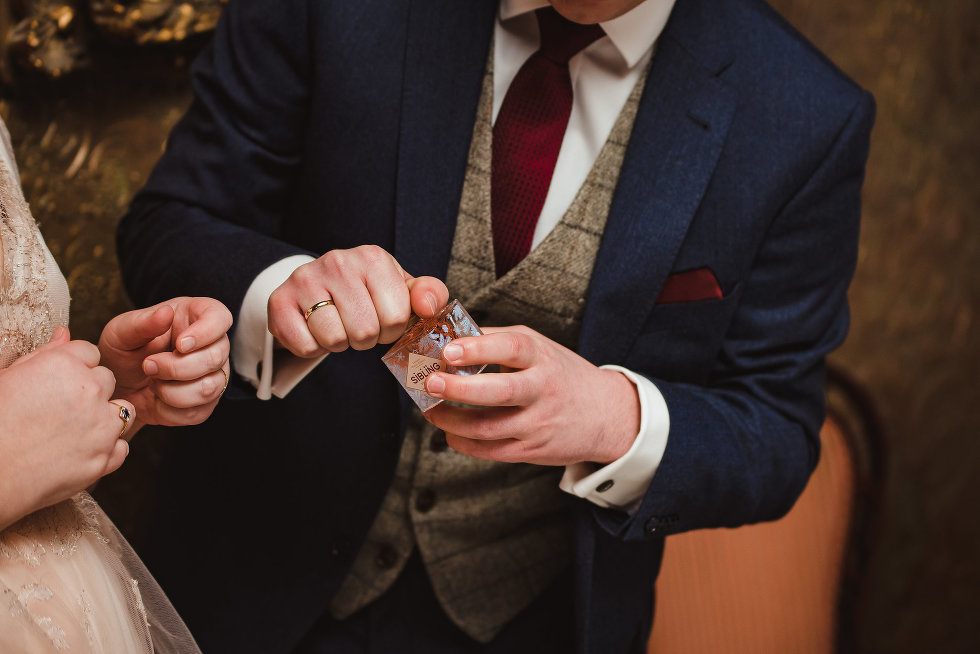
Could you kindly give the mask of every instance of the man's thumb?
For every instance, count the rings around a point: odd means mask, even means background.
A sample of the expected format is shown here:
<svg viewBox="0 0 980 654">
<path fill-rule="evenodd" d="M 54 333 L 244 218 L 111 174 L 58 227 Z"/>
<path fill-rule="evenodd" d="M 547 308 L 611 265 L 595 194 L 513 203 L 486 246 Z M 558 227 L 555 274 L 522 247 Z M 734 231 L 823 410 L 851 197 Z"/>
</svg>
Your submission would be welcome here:
<svg viewBox="0 0 980 654">
<path fill-rule="evenodd" d="M 174 315 L 173 309 L 168 305 L 164 305 L 127 312 L 116 317 L 108 324 L 104 332 L 104 337 L 110 345 L 123 350 L 136 350 L 146 345 L 158 337 L 164 334 L 171 328 Z"/>
</svg>

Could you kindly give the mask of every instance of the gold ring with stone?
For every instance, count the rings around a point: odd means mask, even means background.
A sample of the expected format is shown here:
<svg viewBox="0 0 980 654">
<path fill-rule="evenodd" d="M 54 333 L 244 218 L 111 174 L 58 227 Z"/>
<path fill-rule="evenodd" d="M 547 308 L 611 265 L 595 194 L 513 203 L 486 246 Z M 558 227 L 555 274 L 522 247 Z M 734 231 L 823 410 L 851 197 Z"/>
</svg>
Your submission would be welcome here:
<svg viewBox="0 0 980 654">
<path fill-rule="evenodd" d="M 119 436 L 121 439 L 127 430 L 132 416 L 132 414 L 128 408 L 120 404 L 114 402 L 110 402 L 119 407 L 118 415 L 123 424 Z"/>
<path fill-rule="evenodd" d="M 304 318 L 308 321 L 311 315 L 317 310 L 321 308 L 326 306 L 330 306 L 335 304 L 332 299 L 328 299 L 316 303 L 307 309 L 304 314 Z"/>
</svg>

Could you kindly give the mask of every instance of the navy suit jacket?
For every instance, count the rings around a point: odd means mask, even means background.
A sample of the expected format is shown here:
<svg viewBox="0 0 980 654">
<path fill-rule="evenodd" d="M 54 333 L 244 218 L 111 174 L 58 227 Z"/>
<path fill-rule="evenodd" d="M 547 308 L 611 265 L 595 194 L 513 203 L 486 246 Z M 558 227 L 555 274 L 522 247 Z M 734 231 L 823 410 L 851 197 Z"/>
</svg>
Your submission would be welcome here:
<svg viewBox="0 0 980 654">
<path fill-rule="evenodd" d="M 653 60 L 589 288 L 578 353 L 597 364 L 619 364 L 650 377 L 664 394 L 670 415 L 670 435 L 662 462 L 639 510 L 632 517 L 579 501 L 575 521 L 576 638 L 581 652 L 641 652 L 650 627 L 653 589 L 665 535 L 695 528 L 729 526 L 779 517 L 791 507 L 816 462 L 823 411 L 823 358 L 844 339 L 848 321 L 846 293 L 856 259 L 861 188 L 874 102 L 762 2 L 755 0 L 678 0 Z M 185 294 L 217 296 L 236 314 L 250 282 L 264 268 L 284 256 L 377 243 L 413 274 L 445 277 L 484 66 L 493 30 L 496 0 L 327 1 L 255 0 L 229 4 L 212 42 L 193 67 L 194 103 L 172 135 L 165 154 L 119 228 L 119 254 L 128 290 L 139 305 Z M 287 652 L 321 614 L 348 568 L 389 484 L 399 449 L 409 402 L 379 359 L 383 348 L 332 355 L 284 400 L 257 402 L 249 388 L 232 387 L 209 422 L 179 434 L 142 553 L 207 651 Z M 723 297 L 701 301 L 657 303 L 669 274 L 708 267 L 717 278 Z"/>
</svg>

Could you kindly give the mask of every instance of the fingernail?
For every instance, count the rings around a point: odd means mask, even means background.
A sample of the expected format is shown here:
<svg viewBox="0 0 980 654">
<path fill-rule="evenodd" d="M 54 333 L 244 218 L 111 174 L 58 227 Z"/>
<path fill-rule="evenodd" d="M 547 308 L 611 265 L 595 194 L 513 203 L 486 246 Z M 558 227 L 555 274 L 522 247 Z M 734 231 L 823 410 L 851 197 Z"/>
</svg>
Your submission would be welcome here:
<svg viewBox="0 0 980 654">
<path fill-rule="evenodd" d="M 192 337 L 183 337 L 179 342 L 179 350 L 185 353 L 193 350 L 195 345 L 195 339 Z"/>
<path fill-rule="evenodd" d="M 427 292 L 425 298 L 430 310 L 431 314 L 434 315 L 438 312 L 437 300 L 433 292 Z"/>
<path fill-rule="evenodd" d="M 463 354 L 463 350 L 461 346 L 452 343 L 443 348 L 443 359 L 449 362 L 454 362 L 461 358 Z"/>
<path fill-rule="evenodd" d="M 436 397 L 442 394 L 446 388 L 446 384 L 443 378 L 439 375 L 431 375 L 426 381 L 426 392 L 431 396 Z"/>
<path fill-rule="evenodd" d="M 159 370 L 158 364 L 154 361 L 149 359 L 144 361 L 143 366 L 144 373 L 149 376 L 152 376 L 157 374 Z"/>
</svg>

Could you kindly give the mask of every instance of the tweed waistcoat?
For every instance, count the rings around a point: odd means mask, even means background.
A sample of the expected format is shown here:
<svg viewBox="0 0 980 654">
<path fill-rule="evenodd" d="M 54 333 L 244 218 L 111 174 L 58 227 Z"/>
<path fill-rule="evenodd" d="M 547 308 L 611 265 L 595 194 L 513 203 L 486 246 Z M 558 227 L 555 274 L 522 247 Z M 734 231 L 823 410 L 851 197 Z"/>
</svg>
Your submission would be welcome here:
<svg viewBox="0 0 980 654">
<path fill-rule="evenodd" d="M 446 437 L 415 410 L 408 427 L 393 481 L 348 576 L 331 601 L 331 615 L 345 618 L 383 594 L 394 582 L 414 548 L 418 547 L 435 593 L 450 619 L 478 642 L 489 642 L 509 620 L 530 604 L 572 561 L 569 504 L 576 500 L 558 489 L 562 468 L 486 461 L 460 455 L 446 446 Z M 561 221 L 533 251 L 499 280 L 495 275 L 490 212 L 493 54 L 491 50 L 473 134 L 447 277 L 448 290 L 485 326 L 524 324 L 573 349 L 578 339 L 591 273 L 646 76 L 635 86 L 585 181 Z"/>
</svg>

